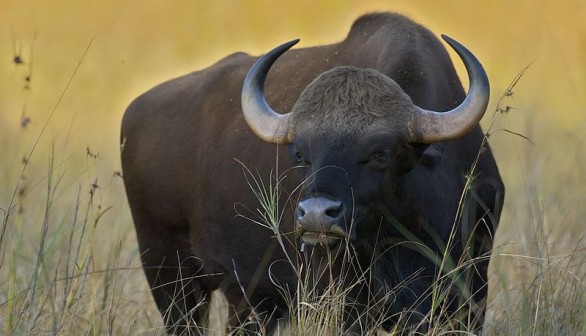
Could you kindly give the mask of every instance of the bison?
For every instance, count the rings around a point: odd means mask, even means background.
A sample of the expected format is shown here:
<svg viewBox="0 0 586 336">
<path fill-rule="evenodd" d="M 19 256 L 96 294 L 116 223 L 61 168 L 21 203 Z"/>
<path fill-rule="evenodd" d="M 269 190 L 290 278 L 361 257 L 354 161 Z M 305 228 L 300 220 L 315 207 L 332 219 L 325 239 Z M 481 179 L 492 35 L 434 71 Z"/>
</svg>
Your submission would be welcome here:
<svg viewBox="0 0 586 336">
<path fill-rule="evenodd" d="M 121 132 L 121 158 L 125 186 L 136 231 L 144 270 L 154 298 L 169 332 L 204 331 L 212 291 L 220 288 L 229 303 L 231 327 L 253 319 L 270 330 L 287 317 L 291 304 L 299 293 L 299 278 L 307 276 L 318 294 L 334 282 L 348 290 L 345 298 L 344 329 L 360 333 L 375 325 L 388 329 L 399 323 L 424 331 L 440 309 L 444 318 L 455 318 L 473 328 L 481 326 L 485 303 L 488 259 L 505 191 L 494 159 L 479 124 L 489 102 L 489 84 L 485 71 L 474 55 L 458 42 L 443 36 L 465 64 L 471 84 L 466 95 L 446 50 L 431 31 L 403 16 L 390 13 L 373 13 L 357 18 L 346 38 L 337 44 L 288 50 L 298 41 L 287 42 L 259 58 L 235 52 L 210 67 L 158 85 L 133 101 L 124 114 Z M 278 233 L 256 223 L 268 218 L 278 222 Z"/>
</svg>

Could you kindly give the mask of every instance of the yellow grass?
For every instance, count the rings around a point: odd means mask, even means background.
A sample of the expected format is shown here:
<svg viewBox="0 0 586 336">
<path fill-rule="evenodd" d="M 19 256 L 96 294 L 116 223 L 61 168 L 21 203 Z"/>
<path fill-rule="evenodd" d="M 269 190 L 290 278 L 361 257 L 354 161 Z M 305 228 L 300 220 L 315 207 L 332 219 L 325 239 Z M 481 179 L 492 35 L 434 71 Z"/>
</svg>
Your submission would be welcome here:
<svg viewBox="0 0 586 336">
<path fill-rule="evenodd" d="M 494 319 L 495 332 L 511 326 L 525 334 L 541 330 L 557 334 L 558 326 L 584 327 L 584 285 L 586 242 L 586 161 L 583 148 L 586 144 L 586 2 L 579 0 L 536 2 L 531 0 L 478 2 L 462 1 L 287 1 L 112 1 L 25 1 L 1 0 L 0 5 L 0 210 L 2 239 L 0 247 L 0 334 L 38 334 L 42 332 L 53 334 L 152 334 L 160 332 L 160 320 L 140 268 L 135 237 L 119 175 L 118 135 L 120 119 L 127 104 L 136 96 L 162 81 L 207 66 L 228 53 L 239 50 L 259 54 L 286 40 L 301 38 L 301 47 L 342 40 L 357 15 L 376 10 L 391 10 L 405 13 L 438 33 L 450 35 L 470 48 L 483 62 L 491 80 L 493 95 L 490 111 L 519 71 L 532 64 L 505 103 L 512 107 L 507 115 L 498 115 L 496 127 L 527 135 L 532 143 L 506 132 L 497 132 L 489 139 L 508 190 L 492 268 L 490 319 Z"/>
</svg>

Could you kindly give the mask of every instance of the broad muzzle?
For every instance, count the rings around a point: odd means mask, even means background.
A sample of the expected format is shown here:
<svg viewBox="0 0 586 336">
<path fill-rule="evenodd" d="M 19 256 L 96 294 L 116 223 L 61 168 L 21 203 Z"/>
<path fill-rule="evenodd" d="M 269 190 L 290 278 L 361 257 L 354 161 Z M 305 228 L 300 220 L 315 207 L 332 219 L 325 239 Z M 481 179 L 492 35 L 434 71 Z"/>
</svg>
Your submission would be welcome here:
<svg viewBox="0 0 586 336">
<path fill-rule="evenodd" d="M 348 233 L 344 228 L 346 219 L 344 215 L 343 202 L 334 200 L 323 197 L 312 197 L 301 201 L 298 205 L 296 215 L 296 226 L 298 235 L 303 243 L 310 245 L 321 245 L 330 247 L 336 244 L 341 239 L 348 238 Z"/>
</svg>

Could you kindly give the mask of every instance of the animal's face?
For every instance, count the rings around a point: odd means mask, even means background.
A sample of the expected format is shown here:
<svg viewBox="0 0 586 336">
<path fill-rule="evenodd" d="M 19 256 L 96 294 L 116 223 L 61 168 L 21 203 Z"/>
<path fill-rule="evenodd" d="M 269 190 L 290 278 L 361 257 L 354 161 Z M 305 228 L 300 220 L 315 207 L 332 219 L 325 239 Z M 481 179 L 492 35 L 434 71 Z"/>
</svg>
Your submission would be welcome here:
<svg viewBox="0 0 586 336">
<path fill-rule="evenodd" d="M 374 70 L 340 67 L 320 75 L 302 93 L 292 111 L 289 131 L 295 136 L 290 147 L 290 153 L 293 164 L 299 167 L 302 177 L 302 190 L 296 213 L 296 227 L 301 240 L 307 244 L 332 246 L 341 238 L 357 239 L 357 233 L 367 231 L 369 223 L 378 223 L 381 217 L 379 207 L 394 202 L 396 185 L 399 176 L 411 169 L 413 162 L 413 151 L 407 142 L 407 130 L 403 126 L 408 119 L 413 106 L 410 99 L 394 81 Z"/>
<path fill-rule="evenodd" d="M 387 133 L 369 133 L 363 135 L 340 133 L 330 130 L 323 130 L 319 132 L 304 132 L 299 134 L 295 142 L 290 147 L 291 159 L 301 176 L 302 186 L 295 219 L 297 233 L 303 243 L 312 245 L 335 246 L 340 239 L 347 238 L 351 240 L 361 239 L 360 235 L 368 235 L 369 231 L 375 230 L 382 216 L 380 206 L 388 207 L 395 202 L 397 182 L 400 176 L 412 168 L 414 160 L 413 149 L 406 143 Z"/>
</svg>

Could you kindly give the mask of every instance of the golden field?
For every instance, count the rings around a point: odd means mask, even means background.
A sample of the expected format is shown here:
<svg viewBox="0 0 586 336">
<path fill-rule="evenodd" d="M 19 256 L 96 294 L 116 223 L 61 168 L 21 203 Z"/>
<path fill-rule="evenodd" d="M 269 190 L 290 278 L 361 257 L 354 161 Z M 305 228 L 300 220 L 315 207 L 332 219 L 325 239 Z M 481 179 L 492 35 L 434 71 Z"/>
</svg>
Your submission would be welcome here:
<svg viewBox="0 0 586 336">
<path fill-rule="evenodd" d="M 439 34 L 444 33 L 463 43 L 482 60 L 491 81 L 493 99 L 482 124 L 488 129 L 494 119 L 490 141 L 508 190 L 492 266 L 491 309 L 488 317 L 502 322 L 495 324 L 495 333 L 538 334 L 585 334 L 586 190 L 586 4 L 583 0 L 553 1 L 342 1 L 155 1 L 26 1 L 0 0 L 0 334 L 158 334 L 160 320 L 141 269 L 134 232 L 119 172 L 119 124 L 125 108 L 136 96 L 162 81 L 208 66 L 234 50 L 258 55 L 285 41 L 300 37 L 300 47 L 330 43 L 343 39 L 354 19 L 367 12 L 388 10 L 402 12 Z M 523 75 L 499 107 L 509 106 L 508 113 L 492 113 L 512 82 L 527 67 Z M 463 66 L 455 60 L 459 73 L 464 74 Z"/>
</svg>

